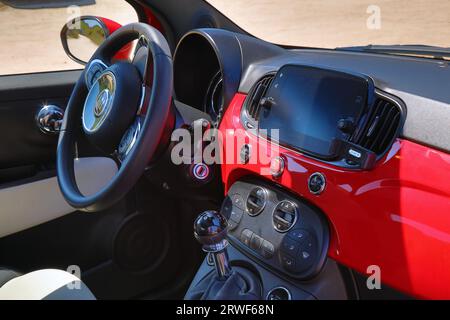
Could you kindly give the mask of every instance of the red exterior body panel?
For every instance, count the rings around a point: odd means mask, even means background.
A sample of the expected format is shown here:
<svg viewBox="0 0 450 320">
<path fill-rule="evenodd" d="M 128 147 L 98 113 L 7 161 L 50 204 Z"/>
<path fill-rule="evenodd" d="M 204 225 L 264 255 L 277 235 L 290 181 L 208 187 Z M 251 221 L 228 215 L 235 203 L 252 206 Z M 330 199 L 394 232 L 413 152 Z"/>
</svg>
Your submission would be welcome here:
<svg viewBox="0 0 450 320">
<path fill-rule="evenodd" d="M 343 264 L 364 274 L 370 265 L 378 265 L 381 269 L 381 282 L 398 290 L 419 298 L 450 299 L 450 155 L 410 141 L 398 139 L 387 154 L 372 171 L 350 171 L 320 162 L 296 152 L 280 147 L 279 151 L 286 161 L 286 170 L 280 179 L 273 179 L 270 174 L 260 172 L 262 168 L 269 168 L 270 165 L 227 163 L 222 163 L 222 178 L 227 192 L 233 182 L 246 175 L 257 175 L 273 181 L 319 207 L 330 221 L 331 237 L 329 256 Z M 274 147 L 245 130 L 240 119 L 240 112 L 246 96 L 237 93 L 224 115 L 220 128 L 224 141 L 244 135 L 247 143 L 252 145 L 252 158 L 256 159 L 258 152 L 269 155 L 273 154 Z M 312 195 L 307 189 L 307 180 L 310 174 L 318 171 L 326 175 L 327 183 L 325 191 L 319 196 Z M 228 150 L 223 150 L 222 158 L 226 159 Z M 243 129 L 238 132 L 228 132 L 229 129 Z"/>
</svg>

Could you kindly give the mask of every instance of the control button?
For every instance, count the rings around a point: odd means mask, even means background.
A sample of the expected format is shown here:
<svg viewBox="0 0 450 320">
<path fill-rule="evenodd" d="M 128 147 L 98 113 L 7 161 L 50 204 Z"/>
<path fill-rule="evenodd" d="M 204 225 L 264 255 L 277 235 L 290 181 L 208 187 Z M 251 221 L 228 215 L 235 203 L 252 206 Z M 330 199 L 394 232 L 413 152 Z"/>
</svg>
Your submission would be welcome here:
<svg viewBox="0 0 450 320">
<path fill-rule="evenodd" d="M 233 208 L 230 215 L 230 220 L 234 221 L 235 223 L 239 224 L 241 220 L 243 215 L 243 211 L 241 209 L 237 208 Z"/>
<path fill-rule="evenodd" d="M 308 249 L 304 249 L 306 250 L 301 250 L 299 255 L 297 258 L 296 262 L 296 266 L 297 272 L 302 272 L 310 268 L 314 261 L 313 252 Z"/>
<path fill-rule="evenodd" d="M 300 242 L 304 241 L 308 236 L 309 238 L 309 234 L 306 230 L 302 229 L 294 229 L 296 230 L 292 230 L 288 233 L 288 237 L 296 241 Z"/>
<path fill-rule="evenodd" d="M 232 221 L 234 220 L 229 219 L 228 222 L 228 230 L 231 231 L 235 229 L 236 229 L 237 225 L 238 227 L 238 222 Z"/>
<path fill-rule="evenodd" d="M 300 243 L 291 239 L 286 237 L 282 242 L 281 246 L 281 250 L 282 250 L 286 253 L 291 255 L 292 256 L 296 256 L 300 248 Z"/>
<path fill-rule="evenodd" d="M 283 173 L 285 168 L 285 162 L 283 158 L 279 156 L 272 158 L 270 166 L 270 171 L 272 175 L 272 177 L 276 179 L 280 177 Z"/>
<path fill-rule="evenodd" d="M 302 243 L 300 247 L 296 262 L 296 268 L 298 272 L 302 272 L 306 270 L 311 267 L 316 259 L 315 258 L 315 241 L 313 237 L 308 235 Z"/>
<path fill-rule="evenodd" d="M 240 151 L 240 160 L 241 164 L 246 164 L 249 162 L 251 153 L 251 145 L 246 144 L 244 145 L 243 145 Z"/>
<path fill-rule="evenodd" d="M 304 250 L 308 250 L 309 251 L 313 250 L 315 246 L 314 245 L 314 241 L 312 237 L 311 236 L 307 236 L 303 242 L 302 242 L 300 247 L 300 251 Z"/>
<path fill-rule="evenodd" d="M 253 233 L 253 234 L 250 241 L 250 247 L 258 252 L 261 247 L 263 242 L 263 239 L 259 236 L 257 234 Z"/>
<path fill-rule="evenodd" d="M 240 240 L 247 246 L 250 246 L 251 236 L 252 238 L 253 233 L 252 231 L 248 229 L 244 229 L 241 234 Z"/>
<path fill-rule="evenodd" d="M 244 200 L 242 196 L 238 194 L 233 194 L 231 197 L 233 205 L 242 210 L 245 210 L 245 205 Z"/>
<path fill-rule="evenodd" d="M 281 254 L 281 263 L 284 268 L 289 271 L 293 272 L 297 271 L 295 269 L 296 264 L 295 259 L 290 256 L 285 254 Z"/>
<path fill-rule="evenodd" d="M 270 242 L 266 240 L 263 240 L 263 241 L 260 252 L 262 255 L 264 257 L 268 259 L 272 257 L 274 255 L 275 251 L 274 245 Z"/>
<path fill-rule="evenodd" d="M 308 180 L 308 186 L 309 190 L 312 194 L 317 195 L 321 194 L 324 190 L 326 185 L 326 180 L 324 175 L 320 173 L 316 172 L 311 175 Z"/>
</svg>

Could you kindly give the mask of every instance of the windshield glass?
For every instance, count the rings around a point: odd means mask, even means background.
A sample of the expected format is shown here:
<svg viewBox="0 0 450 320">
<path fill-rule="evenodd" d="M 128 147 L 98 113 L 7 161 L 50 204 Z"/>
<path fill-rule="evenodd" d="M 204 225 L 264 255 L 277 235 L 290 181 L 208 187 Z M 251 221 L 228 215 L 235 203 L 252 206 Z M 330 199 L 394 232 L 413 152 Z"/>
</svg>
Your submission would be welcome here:
<svg viewBox="0 0 450 320">
<path fill-rule="evenodd" d="M 207 1 L 248 33 L 275 44 L 323 48 L 330 48 L 373 45 L 426 45 L 444 47 L 450 47 L 450 0 L 306 0 L 209 0 Z"/>
</svg>

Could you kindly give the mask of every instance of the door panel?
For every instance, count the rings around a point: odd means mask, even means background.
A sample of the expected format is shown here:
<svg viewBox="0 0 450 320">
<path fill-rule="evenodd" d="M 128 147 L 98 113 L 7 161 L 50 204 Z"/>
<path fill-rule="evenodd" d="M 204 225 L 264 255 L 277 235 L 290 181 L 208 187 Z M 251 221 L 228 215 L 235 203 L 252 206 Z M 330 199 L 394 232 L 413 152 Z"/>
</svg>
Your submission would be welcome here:
<svg viewBox="0 0 450 320">
<path fill-rule="evenodd" d="M 59 189 L 56 176 L 45 179 L 23 184 L 7 188 L 0 189 L 0 238 L 23 230 L 57 218 L 70 213 L 75 210 L 66 203 Z M 112 159 L 100 157 L 82 158 L 75 160 L 75 172 L 77 183 L 82 193 L 86 195 L 92 194 L 108 183 L 117 171 L 117 165 Z"/>
<path fill-rule="evenodd" d="M 4 266 L 24 273 L 43 268 L 55 268 L 66 270 L 70 265 L 79 267 L 82 278 L 98 298 L 128 298 L 142 296 L 165 298 L 182 297 L 202 257 L 189 227 L 198 212 L 212 207 L 210 203 L 202 203 L 202 207 L 197 207 L 191 202 L 180 204 L 177 198 L 173 198 L 143 178 L 125 198 L 103 212 L 89 214 L 75 211 L 66 204 L 60 193 L 57 183 L 55 166 L 57 135 L 43 134 L 37 126 L 35 117 L 44 104 L 55 104 L 65 109 L 73 87 L 81 74 L 80 70 L 6 76 L 0 76 L 0 125 L 2 136 L 0 144 L 0 267 Z M 84 176 L 85 181 L 78 181 L 82 191 L 90 193 L 82 187 L 86 182 L 94 190 L 117 169 L 104 159 L 94 161 L 88 160 L 76 175 Z M 85 157 L 102 156 L 85 141 L 78 141 L 79 156 Z M 42 57 L 44 63 L 53 67 L 50 57 Z"/>
<path fill-rule="evenodd" d="M 75 83 L 82 71 L 68 71 L 60 72 L 7 76 L 0 77 L 0 126 L 3 137 L 0 142 L 0 183 L 15 179 L 10 172 L 4 170 L 20 166 L 41 165 L 53 162 L 56 152 L 57 136 L 42 133 L 36 125 L 36 114 L 44 104 L 55 104 L 65 109 L 70 94 Z M 23 170 L 17 170 L 18 178 L 22 178 Z M 35 172 L 28 167 L 32 174 Z"/>
</svg>

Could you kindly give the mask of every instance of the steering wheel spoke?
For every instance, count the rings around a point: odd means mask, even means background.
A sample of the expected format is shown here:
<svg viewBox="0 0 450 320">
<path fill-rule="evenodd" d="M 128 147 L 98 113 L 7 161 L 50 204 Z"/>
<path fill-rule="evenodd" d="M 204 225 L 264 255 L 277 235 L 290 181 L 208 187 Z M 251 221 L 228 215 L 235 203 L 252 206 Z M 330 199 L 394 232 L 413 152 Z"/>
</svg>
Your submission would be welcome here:
<svg viewBox="0 0 450 320">
<path fill-rule="evenodd" d="M 88 90 L 90 90 L 92 86 L 102 73 L 109 67 L 105 62 L 100 59 L 94 59 L 89 62 L 85 69 L 85 75 L 84 80 Z"/>
<path fill-rule="evenodd" d="M 138 110 L 137 108 L 136 116 L 139 117 L 144 117 L 147 113 L 152 91 L 149 87 L 144 84 L 142 84 L 141 91 L 141 95 Z"/>
<path fill-rule="evenodd" d="M 151 87 L 153 80 L 153 63 L 151 53 L 149 49 L 149 43 L 147 39 L 143 36 L 141 36 L 138 41 L 135 48 L 133 57 L 130 62 L 135 66 L 141 75 L 144 85 Z"/>
<path fill-rule="evenodd" d="M 144 121 L 144 117 L 141 116 L 137 116 L 134 121 L 130 126 L 125 132 L 118 146 L 116 151 L 117 157 L 120 162 L 123 162 L 130 153 L 135 146 L 141 132 Z"/>
</svg>

